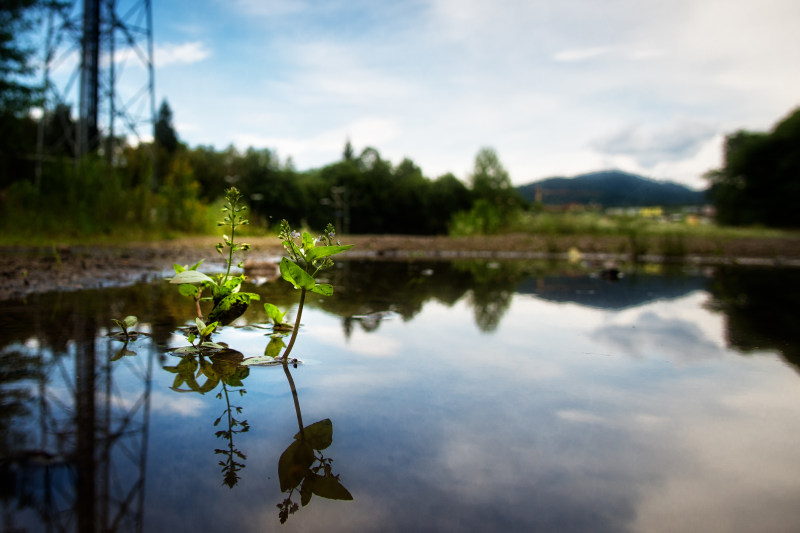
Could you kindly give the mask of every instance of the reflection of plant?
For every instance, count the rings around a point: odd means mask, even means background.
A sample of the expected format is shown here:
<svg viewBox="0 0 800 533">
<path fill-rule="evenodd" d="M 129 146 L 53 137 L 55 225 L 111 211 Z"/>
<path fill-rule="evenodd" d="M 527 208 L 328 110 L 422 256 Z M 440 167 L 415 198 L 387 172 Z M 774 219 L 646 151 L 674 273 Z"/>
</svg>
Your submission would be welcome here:
<svg viewBox="0 0 800 533">
<path fill-rule="evenodd" d="M 279 460 L 278 470 L 281 492 L 288 492 L 287 496 L 278 506 L 280 522 L 285 523 L 289 515 L 299 510 L 299 506 L 291 500 L 295 490 L 299 490 L 302 506 L 307 505 L 314 494 L 324 498 L 342 500 L 353 500 L 352 496 L 340 482 L 339 476 L 332 473 L 332 459 L 324 457 L 321 452 L 331 445 L 333 437 L 333 427 L 330 419 L 325 419 L 304 427 L 297 391 L 288 366 L 284 359 L 283 368 L 292 392 L 299 430 L 293 441 L 282 454 Z"/>
<path fill-rule="evenodd" d="M 240 477 L 238 473 L 244 466 L 245 455 L 235 447 L 234 434 L 250 431 L 247 420 L 240 420 L 234 417 L 234 412 L 238 415 L 242 413 L 242 408 L 230 404 L 230 393 L 237 392 L 242 396 L 247 393 L 243 386 L 243 381 L 249 374 L 249 367 L 240 364 L 244 356 L 239 352 L 221 347 L 212 357 L 206 358 L 201 351 L 191 352 L 181 357 L 177 365 L 163 367 L 169 372 L 176 374 L 172 389 L 177 392 L 194 392 L 202 394 L 215 390 L 220 383 L 222 390 L 215 396 L 219 399 L 225 398 L 226 408 L 213 424 L 216 428 L 224 419 L 227 423 L 227 429 L 216 430 L 216 436 L 227 440 L 226 449 L 215 449 L 215 453 L 226 457 L 218 463 L 222 467 L 223 483 L 231 488 L 237 483 Z M 196 379 L 203 375 L 206 379 L 202 386 Z"/>
<path fill-rule="evenodd" d="M 353 500 L 352 494 L 340 483 L 339 476 L 332 473 L 332 459 L 324 457 L 322 451 L 331 445 L 333 429 L 331 419 L 325 419 L 307 426 L 294 436 L 294 440 L 280 456 L 278 470 L 281 492 L 288 492 L 287 497 L 278 505 L 280 522 L 284 524 L 289 515 L 299 510 L 299 506 L 291 500 L 295 491 L 299 490 L 301 506 L 307 505 L 315 494 L 320 497 L 338 500 Z"/>
<path fill-rule="evenodd" d="M 224 393 L 226 404 L 226 408 L 220 417 L 215 420 L 214 427 L 218 426 L 221 420 L 225 417 L 227 424 L 227 430 L 220 430 L 215 433 L 218 438 L 224 438 L 228 440 L 228 444 L 227 449 L 215 449 L 216 454 L 226 455 L 226 459 L 219 462 L 219 464 L 222 468 L 223 478 L 223 483 L 232 489 L 236 484 L 239 479 L 238 471 L 244 468 L 244 463 L 237 462 L 237 458 L 242 461 L 246 461 L 246 456 L 239 450 L 235 448 L 234 444 L 233 435 L 237 433 L 243 433 L 249 431 L 249 426 L 247 420 L 238 420 L 233 417 L 233 409 L 237 414 L 241 414 L 242 410 L 241 406 L 233 406 L 230 404 L 229 391 L 226 382 L 223 380 L 222 391 L 216 395 L 218 399 L 222 398 Z M 238 392 L 240 396 L 246 393 L 245 389 L 241 388 L 230 391 L 231 392 Z"/>
</svg>

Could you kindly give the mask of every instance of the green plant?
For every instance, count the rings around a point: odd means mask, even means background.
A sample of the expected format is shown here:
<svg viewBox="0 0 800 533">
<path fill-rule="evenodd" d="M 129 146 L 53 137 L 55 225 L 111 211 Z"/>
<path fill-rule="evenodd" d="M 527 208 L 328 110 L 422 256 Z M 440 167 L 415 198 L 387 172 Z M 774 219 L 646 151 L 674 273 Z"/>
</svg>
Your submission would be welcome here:
<svg viewBox="0 0 800 533">
<path fill-rule="evenodd" d="M 138 322 L 138 318 L 132 315 L 128 315 L 122 320 L 115 319 L 111 319 L 123 332 L 110 333 L 109 336 L 123 337 L 127 339 L 139 333 L 137 332 L 129 332 L 129 328 L 134 327 Z"/>
<path fill-rule="evenodd" d="M 149 333 L 131 330 L 138 322 L 138 317 L 130 315 L 121 320 L 115 319 L 110 319 L 123 331 L 115 332 L 110 332 L 106 335 L 124 342 L 123 347 L 116 352 L 111 358 L 112 362 L 126 356 L 133 356 L 137 353 L 128 349 L 128 343 L 135 340 L 140 336 L 149 336 Z"/>
<path fill-rule="evenodd" d="M 191 266 L 174 264 L 175 275 L 169 282 L 177 285 L 181 294 L 193 299 L 197 311 L 196 332 L 191 329 L 187 335 L 190 346 L 177 349 L 175 353 L 192 353 L 227 348 L 212 341 L 210 337 L 219 326 L 227 325 L 244 313 L 252 301 L 260 299 L 259 294 L 240 292 L 245 275 L 231 275 L 235 253 L 250 250 L 249 244 L 236 242 L 237 229 L 249 223 L 243 214 L 247 209 L 242 200 L 241 193 L 235 188 L 230 188 L 226 193 L 226 203 L 222 210 L 225 216 L 218 224 L 227 228 L 222 241 L 216 245 L 216 250 L 222 257 L 226 266 L 225 273 L 212 277 L 197 270 L 203 260 Z M 333 288 L 330 284 L 318 282 L 317 275 L 335 265 L 331 257 L 350 249 L 353 245 L 342 245 L 336 238 L 336 230 L 332 224 L 327 225 L 322 235 L 315 239 L 307 232 L 300 233 L 292 229 L 287 220 L 281 220 L 279 236 L 288 256 L 280 260 L 280 272 L 283 279 L 292 284 L 295 289 L 300 290 L 300 298 L 294 326 L 285 321 L 286 313 L 271 303 L 264 303 L 265 311 L 273 325 L 274 334 L 265 351 L 265 361 L 281 359 L 285 364 L 294 345 L 298 332 L 307 291 L 326 296 L 333 294 Z M 213 300 L 213 306 L 204 323 L 200 301 Z M 281 333 L 292 331 L 288 346 L 280 339 Z M 210 291 L 211 297 L 203 295 L 206 290 Z M 243 263 L 239 260 L 238 267 L 243 269 Z M 280 351 L 285 348 L 281 357 Z"/>
<path fill-rule="evenodd" d="M 202 260 L 191 267 L 174 265 L 176 274 L 169 282 L 179 285 L 179 290 L 184 296 L 191 297 L 195 301 L 198 318 L 203 318 L 199 302 L 210 298 L 214 303 L 208 316 L 209 322 L 216 322 L 220 325 L 228 325 L 245 312 L 251 302 L 261 298 L 258 294 L 240 292 L 245 275 L 231 276 L 231 269 L 235 252 L 245 252 L 250 249 L 249 244 L 235 242 L 236 229 L 250 222 L 242 215 L 247 209 L 242 200 L 241 193 L 234 187 L 226 190 L 226 205 L 221 209 L 226 216 L 217 224 L 229 230 L 230 236 L 223 234 L 223 241 L 217 244 L 216 249 L 226 263 L 226 272 L 213 278 L 197 270 Z M 204 289 L 210 290 L 211 298 L 202 296 Z M 237 264 L 241 269 L 243 265 L 241 261 Z"/>
<path fill-rule="evenodd" d="M 273 331 L 291 331 L 294 327 L 285 321 L 286 312 L 282 312 L 278 307 L 270 303 L 265 303 L 264 308 L 267 315 L 273 324 Z"/>
<path fill-rule="evenodd" d="M 334 263 L 330 257 L 350 249 L 354 245 L 342 245 L 338 240 L 334 241 L 336 234 L 334 226 L 330 223 L 326 226 L 324 234 L 320 235 L 316 240 L 307 232 L 300 233 L 292 229 L 287 220 L 282 220 L 279 235 L 283 245 L 289 256 L 281 259 L 280 266 L 280 272 L 283 279 L 290 283 L 301 292 L 295 323 L 289 343 L 283 355 L 283 360 L 287 361 L 292 350 L 298 333 L 307 290 L 325 296 L 330 296 L 333 292 L 333 287 L 329 284 L 316 282 L 319 273 L 332 267 Z"/>
</svg>

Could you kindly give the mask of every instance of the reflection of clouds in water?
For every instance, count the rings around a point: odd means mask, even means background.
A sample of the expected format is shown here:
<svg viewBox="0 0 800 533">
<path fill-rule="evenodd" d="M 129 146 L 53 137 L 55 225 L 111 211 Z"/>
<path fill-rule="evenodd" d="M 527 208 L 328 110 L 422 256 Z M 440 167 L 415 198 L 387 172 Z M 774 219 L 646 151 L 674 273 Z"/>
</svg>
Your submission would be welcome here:
<svg viewBox="0 0 800 533">
<path fill-rule="evenodd" d="M 636 530 L 652 532 L 685 531 L 725 532 L 730 531 L 795 531 L 800 519 L 797 495 L 800 491 L 800 478 L 796 475 L 797 437 L 800 432 L 800 417 L 796 416 L 800 402 L 800 389 L 797 378 L 776 362 L 765 366 L 762 360 L 739 358 L 727 363 L 724 373 L 674 383 L 662 401 L 652 402 L 661 408 L 663 426 L 658 434 L 662 452 L 660 459 L 665 480 L 648 488 L 638 506 Z"/>
<path fill-rule="evenodd" d="M 310 328 L 306 331 L 300 332 L 304 335 L 324 344 L 329 349 L 345 349 L 350 353 L 358 354 L 376 357 L 394 357 L 400 354 L 402 343 L 391 336 L 373 332 L 367 332 L 357 329 L 353 330 L 349 338 L 343 337 L 341 324 Z"/>
<path fill-rule="evenodd" d="M 204 407 L 204 404 L 201 398 L 196 394 L 188 395 L 175 392 L 167 393 L 157 391 L 152 393 L 151 398 L 151 410 L 163 413 L 174 413 L 186 416 L 201 416 Z"/>
<path fill-rule="evenodd" d="M 603 351 L 615 355 L 625 355 L 638 358 L 657 357 L 666 357 L 673 361 L 683 363 L 722 357 L 724 352 L 721 346 L 710 339 L 706 335 L 697 325 L 684 319 L 663 317 L 653 311 L 647 311 L 638 316 L 632 323 L 606 326 L 598 329 L 590 337 L 603 345 Z"/>
<path fill-rule="evenodd" d="M 428 428 L 430 453 L 416 459 L 419 463 L 412 468 L 420 477 L 420 484 L 427 487 L 447 487 L 436 494 L 436 508 L 430 510 L 432 521 L 441 511 L 458 515 L 461 530 L 485 531 L 504 530 L 502 524 L 513 524 L 512 528 L 537 531 L 623 531 L 634 516 L 637 487 L 632 481 L 642 476 L 640 464 L 629 460 L 632 451 L 625 445 L 619 446 L 621 429 L 600 428 L 592 432 L 591 443 L 586 437 L 585 426 L 564 426 L 552 417 L 547 407 L 501 410 L 486 405 L 445 421 L 436 428 Z M 509 439 L 508 428 L 514 428 L 514 438 Z"/>
</svg>

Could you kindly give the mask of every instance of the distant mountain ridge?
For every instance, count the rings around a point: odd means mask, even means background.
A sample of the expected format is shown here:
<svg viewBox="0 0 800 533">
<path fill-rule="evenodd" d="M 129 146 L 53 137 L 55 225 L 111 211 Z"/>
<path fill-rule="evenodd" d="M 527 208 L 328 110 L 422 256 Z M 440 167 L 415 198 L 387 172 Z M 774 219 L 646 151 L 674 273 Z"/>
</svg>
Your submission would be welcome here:
<svg viewBox="0 0 800 533">
<path fill-rule="evenodd" d="M 673 182 L 663 182 L 637 175 L 615 170 L 610 170 L 583 174 L 571 178 L 555 177 L 542 180 L 516 187 L 520 195 L 529 202 L 535 202 L 538 196 L 544 205 L 593 204 L 605 207 L 662 206 L 683 206 L 702 205 L 707 202 L 706 191 L 697 191 Z"/>
</svg>

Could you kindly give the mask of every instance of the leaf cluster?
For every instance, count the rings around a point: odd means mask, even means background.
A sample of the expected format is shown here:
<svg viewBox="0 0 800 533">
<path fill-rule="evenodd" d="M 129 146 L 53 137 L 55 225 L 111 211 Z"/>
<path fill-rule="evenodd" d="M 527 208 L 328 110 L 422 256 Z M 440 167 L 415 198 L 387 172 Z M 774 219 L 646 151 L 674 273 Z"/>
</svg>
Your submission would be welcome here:
<svg viewBox="0 0 800 533">
<path fill-rule="evenodd" d="M 330 257 L 350 249 L 354 245 L 341 245 L 339 241 L 334 245 L 335 229 L 329 222 L 324 234 L 315 239 L 306 230 L 301 234 L 293 230 L 286 220 L 282 220 L 279 235 L 288 256 L 281 259 L 280 270 L 282 278 L 293 285 L 297 289 L 302 289 L 326 296 L 330 296 L 333 292 L 333 287 L 329 284 L 321 284 L 316 282 L 316 276 L 322 271 L 330 268 L 335 264 Z"/>
</svg>

